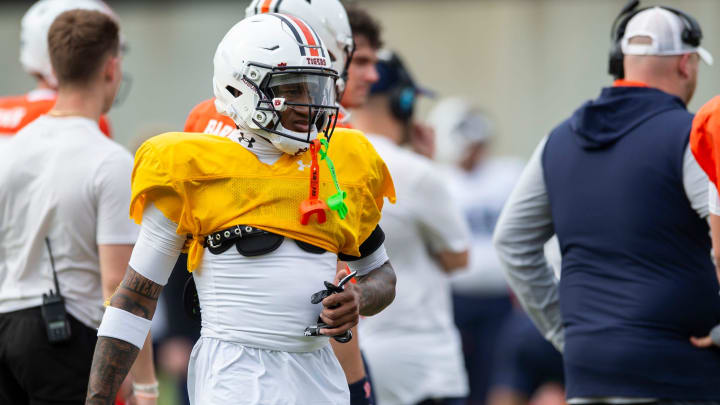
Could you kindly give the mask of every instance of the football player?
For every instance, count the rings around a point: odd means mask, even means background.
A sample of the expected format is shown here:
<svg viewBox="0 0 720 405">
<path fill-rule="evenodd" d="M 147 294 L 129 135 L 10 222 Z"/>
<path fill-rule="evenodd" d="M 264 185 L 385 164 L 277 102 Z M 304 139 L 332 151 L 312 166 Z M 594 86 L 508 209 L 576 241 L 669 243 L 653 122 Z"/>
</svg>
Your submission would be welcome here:
<svg viewBox="0 0 720 405">
<path fill-rule="evenodd" d="M 331 67 L 329 52 L 312 28 L 298 17 L 274 13 L 252 16 L 236 24 L 219 44 L 214 60 L 214 88 L 216 109 L 231 118 L 240 131 L 228 139 L 209 134 L 169 133 L 150 139 L 137 151 L 132 183 L 131 216 L 143 225 L 126 276 L 107 309 L 101 325 L 91 373 L 87 404 L 104 403 L 115 394 L 147 334 L 158 297 L 189 234 L 188 267 L 193 273 L 202 315 L 202 331 L 191 357 L 188 380 L 190 399 L 194 404 L 254 404 L 319 403 L 348 404 L 350 400 L 346 378 L 328 342 L 328 336 L 343 342 L 360 315 L 369 316 L 380 312 L 395 299 L 395 276 L 384 249 L 384 234 L 378 225 L 384 198 L 394 201 L 394 186 L 384 163 L 360 132 L 347 129 L 335 130 L 337 115 L 335 80 L 339 77 Z M 344 284 L 351 275 L 335 269 L 338 258 L 347 262 L 351 271 L 358 275 L 356 284 Z"/>
<path fill-rule="evenodd" d="M 370 18 L 362 11 L 351 10 L 351 14 L 360 16 L 349 21 L 345 8 L 339 0 L 317 0 L 310 2 L 303 0 L 253 0 L 246 10 L 246 17 L 271 12 L 277 12 L 299 17 L 308 22 L 315 33 L 327 48 L 332 67 L 340 74 L 336 86 L 338 95 L 337 100 L 340 113 L 337 126 L 342 127 L 350 127 L 348 120 L 349 115 L 342 107 L 358 107 L 366 101 L 370 86 L 378 77 L 374 67 L 376 59 L 375 52 L 380 46 L 377 39 L 379 31 L 363 35 L 353 35 L 350 24 L 357 20 L 364 24 Z M 374 404 L 371 385 L 358 345 L 359 340 L 355 339 L 345 345 L 332 342 L 335 353 L 344 369 L 354 405 Z M 215 106 L 215 97 L 199 103 L 190 113 L 185 124 L 184 132 L 200 132 L 229 137 L 235 135 L 236 126 L 231 118 L 218 112 Z M 354 37 L 358 43 L 357 58 L 353 58 Z M 357 330 L 353 328 L 353 332 L 357 338 Z M 344 264 L 340 263 L 339 268 L 345 268 Z"/>
<path fill-rule="evenodd" d="M 84 9 L 100 11 L 116 19 L 114 12 L 105 4 L 98 0 L 41 0 L 36 3 L 26 12 L 21 21 L 21 34 L 20 61 L 25 71 L 34 77 L 37 83 L 36 88 L 24 95 L 0 97 L 0 142 L 8 136 L 14 135 L 18 131 L 41 115 L 46 114 L 54 106 L 57 96 L 57 80 L 53 72 L 48 51 L 48 31 L 55 18 L 63 12 L 74 9 Z M 106 116 L 101 116 L 99 123 L 100 128 L 106 136 L 111 137 L 111 130 Z"/>
</svg>

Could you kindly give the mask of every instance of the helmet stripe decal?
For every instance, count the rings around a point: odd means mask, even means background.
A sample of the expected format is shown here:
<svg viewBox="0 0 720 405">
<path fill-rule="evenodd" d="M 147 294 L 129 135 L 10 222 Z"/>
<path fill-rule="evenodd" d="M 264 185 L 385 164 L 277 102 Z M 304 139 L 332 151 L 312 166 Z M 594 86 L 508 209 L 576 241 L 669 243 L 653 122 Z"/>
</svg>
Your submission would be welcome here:
<svg viewBox="0 0 720 405">
<path fill-rule="evenodd" d="M 277 13 L 279 12 L 280 4 L 281 4 L 283 0 L 278 0 L 274 8 L 274 12 Z"/>
<path fill-rule="evenodd" d="M 293 24 L 282 15 L 280 14 L 270 14 L 282 20 L 286 24 L 287 24 L 294 36 L 296 40 L 300 45 L 299 45 L 301 56 L 306 56 L 305 48 L 305 44 L 302 39 L 302 38 Z"/>
<path fill-rule="evenodd" d="M 302 31 L 309 46 L 311 46 L 310 51 L 311 56 L 319 56 L 317 48 L 317 43 L 310 30 L 306 24 L 301 20 L 293 16 L 288 15 L 298 26 Z"/>
<path fill-rule="evenodd" d="M 305 24 L 307 25 L 314 36 L 316 40 L 319 45 L 323 45 L 323 43 L 321 39 L 317 33 L 312 26 Z M 320 48 L 319 48 L 321 53 L 323 57 L 326 57 L 325 52 L 322 47 Z"/>
<path fill-rule="evenodd" d="M 263 4 L 261 9 L 261 13 L 268 13 L 270 9 L 270 5 L 272 2 L 272 0 L 265 0 Z"/>
</svg>

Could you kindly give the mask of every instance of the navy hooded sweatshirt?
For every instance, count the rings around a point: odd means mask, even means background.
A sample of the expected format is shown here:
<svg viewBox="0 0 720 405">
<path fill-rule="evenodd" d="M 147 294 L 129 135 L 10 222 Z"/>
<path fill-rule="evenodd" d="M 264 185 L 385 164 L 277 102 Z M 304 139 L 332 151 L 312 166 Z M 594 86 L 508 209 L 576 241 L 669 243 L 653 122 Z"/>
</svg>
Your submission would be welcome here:
<svg viewBox="0 0 720 405">
<path fill-rule="evenodd" d="M 598 98 L 583 105 L 568 119 L 552 131 L 543 153 L 542 162 L 553 222 L 562 250 L 562 275 L 560 283 L 560 303 L 565 333 L 564 358 L 568 398 L 613 396 L 695 400 L 720 400 L 720 348 L 697 349 L 688 341 L 691 336 L 706 336 L 720 321 L 719 287 L 710 255 L 711 247 L 707 222 L 692 209 L 683 187 L 683 161 L 693 118 L 679 98 L 649 87 L 613 87 L 603 89 Z"/>
</svg>

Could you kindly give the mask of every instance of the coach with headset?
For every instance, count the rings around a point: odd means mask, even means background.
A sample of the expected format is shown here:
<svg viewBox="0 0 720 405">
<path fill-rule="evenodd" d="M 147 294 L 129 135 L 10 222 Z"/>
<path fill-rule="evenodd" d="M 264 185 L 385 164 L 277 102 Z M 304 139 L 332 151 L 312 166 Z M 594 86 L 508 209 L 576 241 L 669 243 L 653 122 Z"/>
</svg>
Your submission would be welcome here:
<svg viewBox="0 0 720 405">
<path fill-rule="evenodd" d="M 495 245 L 513 290 L 544 336 L 563 352 L 569 404 L 609 403 L 616 404 L 694 401 L 720 402 L 720 350 L 693 346 L 690 337 L 705 336 L 720 320 L 720 297 L 710 253 L 711 245 L 708 233 L 707 181 L 689 149 L 688 142 L 693 115 L 685 109 L 695 90 L 700 59 L 711 65 L 713 57 L 699 45 L 703 35 L 697 20 L 681 11 L 667 7 L 637 8 L 639 1 L 631 1 L 613 23 L 610 73 L 617 79 L 611 87 L 603 88 L 598 98 L 585 103 L 540 142 L 501 214 L 494 236 Z M 562 250 L 562 274 L 558 283 L 543 256 L 543 244 L 556 232 Z"/>
</svg>

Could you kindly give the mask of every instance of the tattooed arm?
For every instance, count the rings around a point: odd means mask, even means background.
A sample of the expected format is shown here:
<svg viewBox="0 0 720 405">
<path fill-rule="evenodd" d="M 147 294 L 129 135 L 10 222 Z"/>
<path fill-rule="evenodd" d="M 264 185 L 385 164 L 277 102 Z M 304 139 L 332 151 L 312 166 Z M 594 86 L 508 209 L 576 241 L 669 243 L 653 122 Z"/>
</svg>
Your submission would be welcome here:
<svg viewBox="0 0 720 405">
<path fill-rule="evenodd" d="M 323 309 L 320 315 L 321 320 L 332 327 L 321 329 L 320 333 L 329 336 L 339 335 L 357 324 L 360 315 L 369 316 L 379 313 L 394 300 L 396 279 L 394 271 L 389 261 L 385 261 L 382 265 L 362 276 L 357 277 L 357 284 L 347 283 L 343 292 L 330 295 L 322 301 Z M 344 276 L 348 274 L 347 270 L 341 270 L 336 275 L 334 285 L 338 283 Z"/>
<path fill-rule="evenodd" d="M 116 338 L 102 336 L 98 338 L 95 350 L 91 370 L 86 405 L 112 405 L 121 383 L 128 373 L 140 350 L 132 344 Z M 110 302 L 110 306 L 126 311 L 134 315 L 150 320 L 153 316 L 162 286 L 153 282 L 134 271 L 131 267 L 128 267 L 124 278 Z"/>
<path fill-rule="evenodd" d="M 357 285 L 360 289 L 360 302 L 359 313 L 363 316 L 371 316 L 378 313 L 391 304 L 395 297 L 395 293 L 396 277 L 393 269 L 389 261 L 387 261 L 375 270 L 370 272 L 366 275 L 358 277 Z"/>
</svg>

